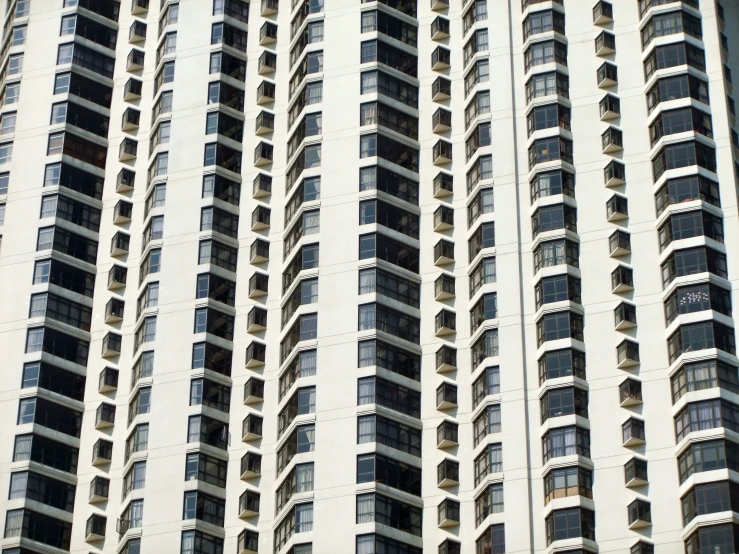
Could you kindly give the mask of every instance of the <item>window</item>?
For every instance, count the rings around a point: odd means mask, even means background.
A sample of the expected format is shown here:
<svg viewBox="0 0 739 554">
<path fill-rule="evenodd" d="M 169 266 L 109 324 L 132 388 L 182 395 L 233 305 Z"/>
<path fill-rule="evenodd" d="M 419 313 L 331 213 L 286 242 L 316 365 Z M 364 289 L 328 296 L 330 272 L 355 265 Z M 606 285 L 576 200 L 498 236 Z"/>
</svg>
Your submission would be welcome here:
<svg viewBox="0 0 739 554">
<path fill-rule="evenodd" d="M 380 233 L 374 233 L 359 236 L 359 259 L 379 258 L 399 267 L 413 272 L 418 274 L 419 268 L 419 251 L 415 248 L 395 240 L 391 239 Z"/>
<path fill-rule="evenodd" d="M 421 497 L 421 469 L 379 454 L 358 455 L 357 460 L 357 483 L 376 482 Z"/>
<path fill-rule="evenodd" d="M 483 400 L 487 395 L 500 394 L 500 371 L 498 366 L 492 366 L 486 368 L 474 382 L 472 386 L 473 402 L 473 409 L 475 409 Z"/>
<path fill-rule="evenodd" d="M 360 341 L 358 347 L 358 367 L 362 367 L 377 366 L 392 372 L 409 378 L 418 381 L 420 380 L 420 356 L 380 340 L 368 340 Z"/>
<path fill-rule="evenodd" d="M 543 459 L 543 463 L 554 458 L 573 455 L 578 455 L 590 458 L 590 438 L 589 431 L 576 426 L 571 426 L 553 429 L 547 432 L 542 439 Z"/>
<path fill-rule="evenodd" d="M 739 394 L 739 375 L 737 367 L 728 364 L 714 359 L 682 364 L 678 371 L 671 378 L 673 398 L 673 404 L 687 393 L 717 387 Z"/>
<path fill-rule="evenodd" d="M 732 355 L 736 353 L 736 347 L 734 333 L 734 329 L 712 321 L 682 325 L 668 338 L 669 362 L 674 363 L 683 353 L 715 348 L 726 352 Z"/>
<path fill-rule="evenodd" d="M 415 48 L 417 45 L 417 28 L 397 18 L 391 16 L 387 13 L 383 11 L 366 11 L 362 12 L 361 25 L 361 33 L 377 31 L 390 37 L 407 44 Z"/>
<path fill-rule="evenodd" d="M 498 333 L 498 329 L 489 329 L 484 332 L 471 347 L 472 353 L 472 368 L 473 372 L 487 357 L 494 357 L 499 355 Z"/>
<path fill-rule="evenodd" d="M 490 81 L 490 68 L 488 59 L 481 59 L 476 61 L 473 67 L 465 76 L 465 99 L 474 87 L 479 84 Z"/>
<path fill-rule="evenodd" d="M 726 511 L 730 511 L 739 506 L 739 488 L 736 484 L 726 481 L 715 482 L 695 485 L 693 489 L 681 498 L 684 525 L 688 525 L 696 516 Z"/>
<path fill-rule="evenodd" d="M 647 24 L 641 31 L 642 46 L 643 50 L 651 43 L 654 38 L 667 36 L 679 33 L 685 33 L 700 40 L 702 37 L 700 19 L 689 14 L 683 11 L 676 11 L 667 13 L 658 14 L 651 17 Z"/>
<path fill-rule="evenodd" d="M 678 464 L 681 484 L 687 480 L 692 474 L 728 468 L 736 472 L 739 467 L 739 448 L 734 442 L 723 440 L 713 440 L 709 441 L 690 443 L 689 447 L 678 457 Z"/>
<path fill-rule="evenodd" d="M 420 321 L 416 318 L 376 303 L 359 305 L 359 319 L 358 330 L 361 331 L 375 329 L 420 345 Z"/>
<path fill-rule="evenodd" d="M 122 495 L 123 500 L 132 490 L 141 489 L 145 487 L 146 473 L 146 464 L 145 460 L 140 462 L 135 462 L 124 476 L 123 480 Z"/>
<path fill-rule="evenodd" d="M 130 425 L 133 420 L 137 415 L 150 413 L 151 399 L 151 395 L 152 387 L 140 387 L 135 393 L 129 403 L 128 410 L 128 418 L 127 425 Z"/>
<path fill-rule="evenodd" d="M 737 531 L 736 525 L 728 524 L 720 524 L 722 525 L 701 526 L 688 537 L 685 541 L 686 552 L 690 554 L 695 554 L 703 552 L 707 549 L 714 552 L 730 552 L 736 549 L 737 541 L 735 538 Z M 716 8 L 721 8 L 718 4 Z"/>
<path fill-rule="evenodd" d="M 418 108 L 418 88 L 383 71 L 379 70 L 361 72 L 360 94 L 365 94 L 378 93 L 409 106 L 414 108 Z"/>
<path fill-rule="evenodd" d="M 531 111 L 527 117 L 527 122 L 528 136 L 530 136 L 536 131 L 558 127 L 568 130 L 570 129 L 570 109 L 557 103 L 558 104 L 549 104 L 536 107 Z"/>
<path fill-rule="evenodd" d="M 214 240 L 200 240 L 198 264 L 205 264 L 210 263 L 228 270 L 234 272 L 236 271 L 237 255 L 237 249 Z"/>
<path fill-rule="evenodd" d="M 227 467 L 227 462 L 223 460 L 207 455 L 201 452 L 188 453 L 186 457 L 185 476 L 185 481 L 195 480 L 199 480 L 225 489 L 226 485 Z"/>
<path fill-rule="evenodd" d="M 557 510 L 553 511 L 545 520 L 547 536 L 547 545 L 551 545 L 553 541 L 577 538 L 584 538 L 595 542 L 595 513 L 589 510 L 581 508 L 569 508 L 571 509 Z"/>
<path fill-rule="evenodd" d="M 294 534 L 309 532 L 313 531 L 313 502 L 298 504 L 288 512 L 275 529 L 274 534 L 275 551 L 279 551 Z"/>
<path fill-rule="evenodd" d="M 496 281 L 496 257 L 483 257 L 474 268 L 470 276 L 470 298 L 472 298 L 483 285 L 497 282 Z"/>
<path fill-rule="evenodd" d="M 524 53 L 525 63 L 525 71 L 527 72 L 533 67 L 544 64 L 555 62 L 567 67 L 567 45 L 554 40 L 535 43 L 528 47 Z"/>
<path fill-rule="evenodd" d="M 195 442 L 202 442 L 226 451 L 228 440 L 228 425 L 212 418 L 202 415 L 189 416 L 188 427 L 188 443 Z"/>
<path fill-rule="evenodd" d="M 421 458 L 421 431 L 417 429 L 380 415 L 369 415 L 357 417 L 357 444 L 376 442 Z"/>
<path fill-rule="evenodd" d="M 534 99 L 552 95 L 558 95 L 564 98 L 569 98 L 569 80 L 568 76 L 555 72 L 549 72 L 533 75 L 526 84 L 526 90 L 527 102 L 530 102 Z"/>
<path fill-rule="evenodd" d="M 583 340 L 583 319 L 581 315 L 567 311 L 546 314 L 537 323 L 537 329 L 538 345 L 541 346 L 544 342 L 568 338 L 581 341 Z"/>
<path fill-rule="evenodd" d="M 544 484 L 545 504 L 548 504 L 552 499 L 561 498 L 572 496 L 581 496 L 592 499 L 592 471 L 577 466 L 569 467 L 554 469 L 547 474 L 544 479 Z"/>
<path fill-rule="evenodd" d="M 404 51 L 394 47 L 384 42 L 376 40 L 361 42 L 361 50 L 360 63 L 378 62 L 392 68 L 402 72 L 412 77 L 416 77 L 417 73 L 417 57 Z"/>
<path fill-rule="evenodd" d="M 528 40 L 533 35 L 554 31 L 564 35 L 565 29 L 565 15 L 559 12 L 552 10 L 546 10 L 533 13 L 526 17 L 523 24 L 524 41 Z"/>
<path fill-rule="evenodd" d="M 376 493 L 356 495 L 356 524 L 372 522 L 378 523 L 421 537 L 421 529 L 422 509 L 387 496 Z"/>
<path fill-rule="evenodd" d="M 666 222 L 659 228 L 660 250 L 663 251 L 674 240 L 680 240 L 700 236 L 705 236 L 723 244 L 724 240 L 723 222 L 722 218 L 713 215 L 706 211 L 698 210 L 694 211 L 677 213 L 670 215 Z"/>
<path fill-rule="evenodd" d="M 574 267 L 579 267 L 579 244 L 567 240 L 554 240 L 540 243 L 534 250 L 534 255 L 535 273 L 545 267 L 550 267 L 563 264 L 571 265 Z"/>
<path fill-rule="evenodd" d="M 359 179 L 359 191 L 378 190 L 415 205 L 418 205 L 418 197 L 419 183 L 402 176 L 394 172 L 379 166 L 370 166 L 360 168 Z"/>
<path fill-rule="evenodd" d="M 19 98 L 20 90 L 20 83 L 14 84 L 8 84 L 3 92 L 1 105 L 10 105 L 18 102 Z"/>
<path fill-rule="evenodd" d="M 9 143 L 0 143 L 0 164 L 10 163 L 12 159 L 13 147 L 13 143 L 11 142 Z"/>
<path fill-rule="evenodd" d="M 476 516 L 475 523 L 477 527 L 486 519 L 488 515 L 495 513 L 502 513 L 504 510 L 503 487 L 503 483 L 499 483 L 489 485 L 480 496 L 475 499 L 475 512 Z M 490 548 L 482 551 L 485 552 L 491 552 Z"/>
<path fill-rule="evenodd" d="M 23 64 L 23 54 L 16 54 L 9 56 L 9 59 L 6 71 L 7 71 L 7 75 L 17 75 L 22 72 Z M 57 62 L 60 63 L 70 63 L 68 62 Z M 61 56 L 61 46 L 59 52 Z"/>
<path fill-rule="evenodd" d="M 542 423 L 550 418 L 574 414 L 586 418 L 588 417 L 588 392 L 574 386 L 548 390 L 540 399 L 541 419 Z"/>
<path fill-rule="evenodd" d="M 192 359 L 192 369 L 202 368 L 207 369 L 227 376 L 231 376 L 232 356 L 232 351 L 212 344 L 207 342 L 201 342 L 193 344 Z"/>
<path fill-rule="evenodd" d="M 675 43 L 656 47 L 647 57 L 644 62 L 644 67 L 645 79 L 647 82 L 657 70 L 669 68 L 687 64 L 702 72 L 706 71 L 705 62 L 705 55 L 704 51 L 692 45 L 685 42 Z"/>
<path fill-rule="evenodd" d="M 366 534 L 356 536 L 356 551 L 358 554 L 386 552 L 396 554 L 422 554 L 422 549 L 415 547 L 394 539 L 378 534 Z M 409 2 L 407 6 L 411 6 L 415 10 L 416 2 Z M 297 549 L 294 554 L 298 554 Z"/>
<path fill-rule="evenodd" d="M 277 453 L 277 473 L 281 473 L 290 462 L 296 454 L 310 452 L 314 451 L 315 445 L 315 424 L 297 425 Z"/>
<path fill-rule="evenodd" d="M 488 474 L 499 473 L 503 471 L 502 452 L 502 445 L 498 443 L 487 445 L 483 451 L 474 459 L 474 487 L 478 486 L 483 481 Z"/>
<path fill-rule="evenodd" d="M 200 531 L 191 530 L 189 531 L 183 531 L 182 533 L 180 554 L 223 554 L 223 539 L 215 536 L 209 535 Z"/>
<path fill-rule="evenodd" d="M 489 405 L 478 418 L 473 421 L 473 446 L 476 447 L 482 442 L 487 435 L 498 433 L 501 431 L 501 407 L 498 403 L 494 405 Z"/>
<path fill-rule="evenodd" d="M 317 339 L 317 313 L 300 315 L 294 323 L 285 337 L 280 344 L 280 355 L 281 363 L 285 361 L 299 341 L 312 340 Z"/>
<path fill-rule="evenodd" d="M 419 164 L 419 152 L 415 149 L 400 143 L 383 135 L 375 133 L 376 134 L 365 134 L 360 136 L 360 159 L 377 156 L 406 169 L 418 173 Z"/>
<path fill-rule="evenodd" d="M 487 248 L 495 248 L 495 222 L 485 222 L 487 223 L 482 223 L 468 241 L 468 249 L 469 261 L 474 260 L 477 255 L 483 250 Z"/>
<path fill-rule="evenodd" d="M 548 138 L 536 140 L 529 148 L 529 170 L 533 169 L 537 164 L 560 160 L 567 163 L 573 164 L 573 142 L 556 136 Z"/>
<path fill-rule="evenodd" d="M 676 438 L 678 442 L 691 432 L 722 427 L 735 431 L 739 428 L 739 407 L 725 400 L 710 400 L 699 402 L 689 403 L 675 417 Z"/>
<path fill-rule="evenodd" d="M 416 418 L 420 418 L 420 393 L 406 387 L 378 377 L 367 377 L 358 379 L 358 383 L 357 404 L 361 406 L 369 404 L 377 404 Z"/>
<path fill-rule="evenodd" d="M 712 273 L 723 278 L 727 278 L 726 256 L 710 248 L 702 247 L 678 250 L 671 254 L 661 266 L 662 270 L 663 284 L 665 288 L 677 277 L 706 272 Z"/>
</svg>

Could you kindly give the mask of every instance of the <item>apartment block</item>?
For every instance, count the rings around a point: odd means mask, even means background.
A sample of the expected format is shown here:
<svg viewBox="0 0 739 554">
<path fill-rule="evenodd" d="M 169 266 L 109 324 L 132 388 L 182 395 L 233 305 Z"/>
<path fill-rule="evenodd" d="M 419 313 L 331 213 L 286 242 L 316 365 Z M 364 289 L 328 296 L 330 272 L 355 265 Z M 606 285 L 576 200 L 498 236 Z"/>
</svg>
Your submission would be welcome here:
<svg viewBox="0 0 739 554">
<path fill-rule="evenodd" d="M 739 374 L 733 306 L 739 304 L 739 141 L 732 74 L 739 78 L 739 2 L 725 0 L 0 0 L 3 19 L 0 71 L 0 554 L 731 554 L 739 552 Z"/>
</svg>

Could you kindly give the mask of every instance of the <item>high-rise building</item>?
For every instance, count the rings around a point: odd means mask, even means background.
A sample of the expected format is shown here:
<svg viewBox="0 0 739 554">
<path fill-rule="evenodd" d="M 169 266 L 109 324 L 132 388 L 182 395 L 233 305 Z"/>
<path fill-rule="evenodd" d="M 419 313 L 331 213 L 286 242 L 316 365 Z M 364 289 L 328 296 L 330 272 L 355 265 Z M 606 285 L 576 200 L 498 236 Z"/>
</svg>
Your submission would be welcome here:
<svg viewBox="0 0 739 554">
<path fill-rule="evenodd" d="M 739 552 L 739 376 L 733 306 L 739 305 L 739 142 L 732 74 L 739 78 L 739 1 L 721 0 L 222 0 L 4 0 L 0 76 L 0 554 L 555 554 L 729 554 Z"/>
</svg>

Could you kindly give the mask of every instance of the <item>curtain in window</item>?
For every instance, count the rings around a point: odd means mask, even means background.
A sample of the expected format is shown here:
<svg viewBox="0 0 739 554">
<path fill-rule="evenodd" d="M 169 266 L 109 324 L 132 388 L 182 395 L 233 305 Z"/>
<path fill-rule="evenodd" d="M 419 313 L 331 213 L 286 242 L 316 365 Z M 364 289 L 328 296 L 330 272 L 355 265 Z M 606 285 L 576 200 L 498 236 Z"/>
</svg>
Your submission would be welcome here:
<svg viewBox="0 0 739 554">
<path fill-rule="evenodd" d="M 365 135 L 360 138 L 360 158 L 364 158 L 378 155 L 377 154 L 377 139 L 376 135 Z"/>
<path fill-rule="evenodd" d="M 312 554 L 312 543 L 307 543 L 309 544 L 295 545 L 293 548 L 293 554 Z"/>
<path fill-rule="evenodd" d="M 488 179 L 492 178 L 492 156 L 484 156 L 479 159 L 480 164 L 480 179 Z"/>
<path fill-rule="evenodd" d="M 366 404 L 370 404 L 375 402 L 375 381 L 373 377 L 368 379 L 362 379 L 358 381 L 358 404 L 361 405 Z"/>
<path fill-rule="evenodd" d="M 20 509 L 8 511 L 6 515 L 5 532 L 4 537 L 6 538 L 20 536 L 22 528 L 24 513 L 24 509 Z"/>
<path fill-rule="evenodd" d="M 576 448 L 576 433 L 574 429 L 569 429 L 564 432 L 564 455 L 572 455 L 577 453 Z"/>
<path fill-rule="evenodd" d="M 498 334 L 497 330 L 494 331 L 488 331 L 486 334 L 485 340 L 486 356 L 498 356 Z"/>
<path fill-rule="evenodd" d="M 376 554 L 375 545 L 375 539 L 374 535 L 366 535 L 364 536 L 357 537 L 356 544 L 356 554 Z"/>
<path fill-rule="evenodd" d="M 492 445 L 489 450 L 490 460 L 490 472 L 502 472 L 502 447 L 499 445 Z"/>
<path fill-rule="evenodd" d="M 359 418 L 358 423 L 358 444 L 374 442 L 376 438 L 376 420 L 375 416 L 367 416 Z"/>
<path fill-rule="evenodd" d="M 151 234 L 153 238 L 157 236 L 161 237 L 163 230 L 163 226 L 164 220 L 163 216 L 157 217 L 152 218 L 151 225 Z"/>
<path fill-rule="evenodd" d="M 314 485 L 314 463 L 304 464 L 296 466 L 296 491 L 297 493 L 313 491 Z"/>
<path fill-rule="evenodd" d="M 493 199 L 494 201 L 493 189 L 486 189 L 480 192 L 481 200 L 481 213 L 492 213 L 494 210 L 494 206 Z"/>
<path fill-rule="evenodd" d="M 156 336 L 156 325 L 157 319 L 154 317 L 150 318 L 147 318 L 144 325 L 144 341 L 146 342 L 155 340 Z"/>
<path fill-rule="evenodd" d="M 187 531 L 182 534 L 181 550 L 181 554 L 194 554 L 195 531 Z"/>
<path fill-rule="evenodd" d="M 44 229 L 39 230 L 38 234 L 37 251 L 48 249 L 52 248 L 53 244 L 54 236 L 54 229 L 53 227 Z"/>
<path fill-rule="evenodd" d="M 363 330 L 374 329 L 376 325 L 375 304 L 369 304 L 365 305 L 359 307 L 359 331 Z"/>
<path fill-rule="evenodd" d="M 377 72 L 362 73 L 362 94 L 365 94 L 377 91 L 378 81 L 378 76 Z"/>
<path fill-rule="evenodd" d="M 199 442 L 200 438 L 201 423 L 199 415 L 194 417 L 190 418 L 189 422 L 188 435 L 188 442 Z"/>
<path fill-rule="evenodd" d="M 213 208 L 204 208 L 201 212 L 201 230 L 208 230 L 212 229 L 213 219 Z"/>
<path fill-rule="evenodd" d="M 32 441 L 32 436 L 22 436 L 16 437 L 13 461 L 20 461 L 29 460 L 31 455 Z"/>
<path fill-rule="evenodd" d="M 47 294 L 41 295 L 36 295 L 32 297 L 29 317 L 43 317 L 46 311 L 47 301 Z"/>
<path fill-rule="evenodd" d="M 378 108 L 376 103 L 370 103 L 368 104 L 363 104 L 361 107 L 360 121 L 360 125 L 372 125 L 378 123 Z"/>
<path fill-rule="evenodd" d="M 143 512 L 143 501 L 136 501 L 131 503 L 130 508 L 130 527 L 133 528 L 142 526 Z"/>
<path fill-rule="evenodd" d="M 17 472 L 11 474 L 11 482 L 10 486 L 9 499 L 25 498 L 26 492 L 28 481 L 28 472 Z"/>
<path fill-rule="evenodd" d="M 309 504 L 305 504 L 296 506 L 295 513 L 296 527 L 295 532 L 297 533 L 313 531 L 313 503 Z"/>
<path fill-rule="evenodd" d="M 377 270 L 373 269 L 361 271 L 359 277 L 359 294 L 366 294 L 370 293 L 375 292 L 376 280 L 376 271 Z"/>
<path fill-rule="evenodd" d="M 366 367 L 376 365 L 376 345 L 375 341 L 365 341 L 359 343 L 359 354 L 358 356 L 359 360 L 358 367 Z"/>
<path fill-rule="evenodd" d="M 492 486 L 490 490 L 491 500 L 491 512 L 496 513 L 503 512 L 504 508 L 503 486 Z"/>
<path fill-rule="evenodd" d="M 299 377 L 312 376 L 316 374 L 317 362 L 317 354 L 315 350 L 311 351 L 305 351 L 300 353 L 299 358 Z"/>
<path fill-rule="evenodd" d="M 362 43 L 361 48 L 361 63 L 365 63 L 373 61 L 376 61 L 377 53 L 377 45 L 375 41 Z"/>
<path fill-rule="evenodd" d="M 495 394 L 500 392 L 500 374 L 498 368 L 489 368 L 486 370 L 487 390 L 487 394 Z"/>
<path fill-rule="evenodd" d="M 312 83 L 307 86 L 306 91 L 306 104 L 310 105 L 311 104 L 317 103 L 322 101 L 322 83 Z"/>
<path fill-rule="evenodd" d="M 304 229 L 303 236 L 308 235 L 320 232 L 320 211 L 314 211 L 312 212 L 308 212 L 304 214 L 304 219 L 303 223 Z"/>
<path fill-rule="evenodd" d="M 360 191 L 370 190 L 374 190 L 376 187 L 377 179 L 376 168 L 367 168 L 360 170 Z"/>
<path fill-rule="evenodd" d="M 375 503 L 375 494 L 357 495 L 357 524 L 372 522 L 374 521 Z"/>
<path fill-rule="evenodd" d="M 501 431 L 501 410 L 500 406 L 490 406 L 488 409 L 488 433 L 496 433 Z"/>
<path fill-rule="evenodd" d="M 550 458 L 564 456 L 564 437 L 562 433 L 556 431 L 551 433 L 549 438 L 550 444 Z"/>
</svg>

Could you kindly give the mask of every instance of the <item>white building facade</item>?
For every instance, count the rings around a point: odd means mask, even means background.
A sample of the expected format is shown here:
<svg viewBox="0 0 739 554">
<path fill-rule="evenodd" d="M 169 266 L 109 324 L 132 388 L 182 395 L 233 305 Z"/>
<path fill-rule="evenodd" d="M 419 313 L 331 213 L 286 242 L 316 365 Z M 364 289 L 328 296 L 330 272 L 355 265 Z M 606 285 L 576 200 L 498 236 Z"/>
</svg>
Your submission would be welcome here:
<svg viewBox="0 0 739 554">
<path fill-rule="evenodd" d="M 533 553 L 727 554 L 739 552 L 739 375 L 733 307 L 739 304 L 738 143 L 732 74 L 739 76 L 739 4 L 733 0 L 292 0 L 7 0 L 0 60 L 0 353 L 0 552 L 4 554 L 120 553 L 133 554 L 514 554 Z"/>
</svg>

